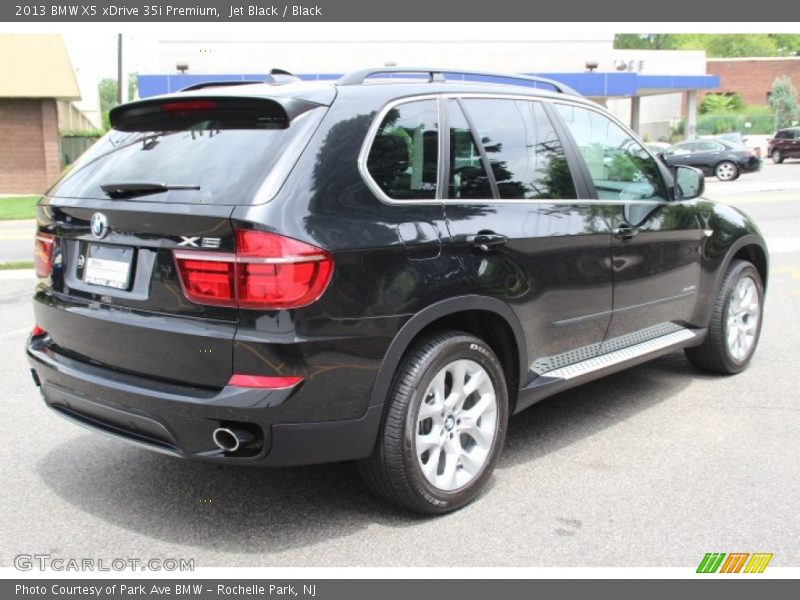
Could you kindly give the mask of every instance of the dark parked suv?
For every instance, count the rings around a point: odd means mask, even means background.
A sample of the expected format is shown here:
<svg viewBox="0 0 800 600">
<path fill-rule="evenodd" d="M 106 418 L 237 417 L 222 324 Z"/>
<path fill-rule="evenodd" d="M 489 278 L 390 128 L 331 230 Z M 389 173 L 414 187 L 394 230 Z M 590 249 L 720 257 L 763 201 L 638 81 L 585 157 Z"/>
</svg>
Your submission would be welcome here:
<svg viewBox="0 0 800 600">
<path fill-rule="evenodd" d="M 789 158 L 800 158 L 800 127 L 793 127 L 784 129 L 778 130 L 773 138 L 768 141 L 768 153 L 775 164 L 783 163 L 784 159 Z"/>
<path fill-rule="evenodd" d="M 503 446 L 509 416 L 552 394 L 678 349 L 703 371 L 733 374 L 747 367 L 758 342 L 767 269 L 766 245 L 753 222 L 737 209 L 701 199 L 703 176 L 691 167 L 668 168 L 644 149 L 639 139 L 603 109 L 553 81 L 470 73 L 471 83 L 435 70 L 381 69 L 352 73 L 333 83 L 291 81 L 285 74 L 255 85 L 207 85 L 114 108 L 111 129 L 48 193 L 37 208 L 35 326 L 27 348 L 34 379 L 51 409 L 80 423 L 167 454 L 232 464 L 287 465 L 357 460 L 372 491 L 417 512 L 443 513 L 473 499 L 490 476 Z"/>
</svg>

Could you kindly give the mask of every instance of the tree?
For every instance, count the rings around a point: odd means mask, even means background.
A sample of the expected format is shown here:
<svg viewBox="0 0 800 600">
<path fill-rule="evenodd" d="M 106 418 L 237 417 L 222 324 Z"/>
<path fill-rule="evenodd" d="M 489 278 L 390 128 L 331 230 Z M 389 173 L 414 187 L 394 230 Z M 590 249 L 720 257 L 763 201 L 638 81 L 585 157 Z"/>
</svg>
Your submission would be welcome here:
<svg viewBox="0 0 800 600">
<path fill-rule="evenodd" d="M 744 103 L 740 93 L 728 94 L 712 94 L 705 95 L 699 106 L 698 110 L 700 114 L 721 114 L 735 112 L 741 112 L 744 108 Z"/>
<path fill-rule="evenodd" d="M 796 34 L 767 34 L 775 41 L 778 56 L 800 56 L 800 35 Z"/>
<path fill-rule="evenodd" d="M 110 128 L 109 117 L 109 113 L 111 109 L 118 105 L 117 97 L 118 83 L 116 79 L 112 78 L 103 78 L 98 85 L 98 89 L 101 115 L 104 129 Z M 136 73 L 132 73 L 128 75 L 127 96 L 127 101 L 131 101 L 136 97 L 138 77 Z"/>
<path fill-rule="evenodd" d="M 117 90 L 118 88 L 116 79 L 110 78 L 104 78 L 99 83 L 98 90 L 99 94 L 100 106 L 101 111 L 106 112 L 117 105 Z"/>
<path fill-rule="evenodd" d="M 676 46 L 676 40 L 679 36 L 672 34 L 616 34 L 614 44 L 615 49 L 648 49 L 653 50 L 674 49 Z"/>
<path fill-rule="evenodd" d="M 769 103 L 775 113 L 775 118 L 776 128 L 781 128 L 791 126 L 798 120 L 798 115 L 800 111 L 798 107 L 797 93 L 788 75 L 774 79 L 769 97 Z"/>
<path fill-rule="evenodd" d="M 656 49 L 704 50 L 709 57 L 721 58 L 728 57 L 748 57 L 797 56 L 800 52 L 800 35 L 794 34 L 616 34 L 615 39 L 615 49 Z"/>
<path fill-rule="evenodd" d="M 130 73 L 128 76 L 128 88 L 127 101 L 131 101 L 135 99 L 138 89 L 138 73 Z"/>
</svg>

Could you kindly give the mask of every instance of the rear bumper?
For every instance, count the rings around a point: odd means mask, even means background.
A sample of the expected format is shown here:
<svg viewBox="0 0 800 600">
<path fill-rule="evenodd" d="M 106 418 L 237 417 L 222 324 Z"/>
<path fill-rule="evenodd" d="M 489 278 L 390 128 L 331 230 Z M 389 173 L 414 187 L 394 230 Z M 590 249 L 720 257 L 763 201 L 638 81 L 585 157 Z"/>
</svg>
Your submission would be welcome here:
<svg viewBox="0 0 800 600">
<path fill-rule="evenodd" d="M 90 428 L 150 449 L 180 457 L 211 461 L 237 463 L 254 463 L 267 466 L 284 466 L 333 462 L 363 458 L 372 452 L 380 422 L 382 406 L 372 406 L 358 419 L 316 422 L 277 423 L 272 408 L 281 405 L 295 395 L 302 394 L 302 383 L 295 388 L 271 390 L 227 386 L 218 392 L 170 384 L 121 373 L 57 354 L 46 344 L 46 338 L 29 340 L 27 355 L 34 377 L 48 406 L 69 419 Z M 248 449 L 235 453 L 224 453 L 214 446 L 212 432 L 220 426 L 240 426 L 256 433 L 256 441 Z"/>
<path fill-rule="evenodd" d="M 743 172 L 756 172 L 761 170 L 763 162 L 762 158 L 756 157 L 751 157 L 751 158 L 739 161 L 739 166 Z"/>
</svg>

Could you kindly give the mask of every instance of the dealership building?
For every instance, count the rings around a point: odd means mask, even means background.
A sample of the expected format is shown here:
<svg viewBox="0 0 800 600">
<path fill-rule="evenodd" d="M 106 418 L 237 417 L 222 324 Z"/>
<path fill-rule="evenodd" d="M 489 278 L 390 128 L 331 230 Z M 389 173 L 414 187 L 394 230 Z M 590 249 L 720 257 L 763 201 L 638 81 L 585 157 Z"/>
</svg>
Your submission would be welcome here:
<svg viewBox="0 0 800 600">
<path fill-rule="evenodd" d="M 553 78 L 606 106 L 620 119 L 651 140 L 667 135 L 677 119 L 686 118 L 686 133 L 691 136 L 695 128 L 698 95 L 719 87 L 719 77 L 708 73 L 705 53 L 701 51 L 670 51 L 614 50 L 612 33 L 579 33 L 572 39 L 530 32 L 530 24 L 508 24 L 502 28 L 503 36 L 491 34 L 499 28 L 490 28 L 481 39 L 470 39 L 470 33 L 429 24 L 419 24 L 412 32 L 393 23 L 381 27 L 366 29 L 354 39 L 352 32 L 338 32 L 333 28 L 306 28 L 280 33 L 273 29 L 269 35 L 245 34 L 239 36 L 179 34 L 154 36 L 136 41 L 148 50 L 140 55 L 137 64 L 139 96 L 146 97 L 178 90 L 193 84 L 210 80 L 260 80 L 273 68 L 285 69 L 304 79 L 336 79 L 343 73 L 369 66 L 418 66 L 530 74 Z"/>
</svg>

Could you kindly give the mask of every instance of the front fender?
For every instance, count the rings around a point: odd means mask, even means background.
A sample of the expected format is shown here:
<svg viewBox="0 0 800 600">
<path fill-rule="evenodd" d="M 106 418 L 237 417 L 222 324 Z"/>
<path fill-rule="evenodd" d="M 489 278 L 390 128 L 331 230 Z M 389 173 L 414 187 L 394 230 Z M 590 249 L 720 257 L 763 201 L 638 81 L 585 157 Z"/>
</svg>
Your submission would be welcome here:
<svg viewBox="0 0 800 600">
<path fill-rule="evenodd" d="M 713 305 L 721 287 L 724 277 L 732 262 L 743 249 L 749 248 L 763 256 L 763 265 L 756 265 L 762 273 L 763 282 L 766 289 L 769 258 L 766 243 L 758 227 L 748 215 L 739 209 L 724 204 L 707 201 L 699 205 L 698 216 L 702 222 L 703 228 L 714 232 L 704 241 L 701 251 L 702 272 L 696 309 L 691 324 L 700 327 L 706 327 L 709 323 Z"/>
</svg>

